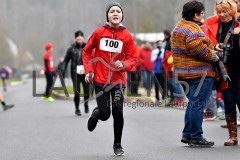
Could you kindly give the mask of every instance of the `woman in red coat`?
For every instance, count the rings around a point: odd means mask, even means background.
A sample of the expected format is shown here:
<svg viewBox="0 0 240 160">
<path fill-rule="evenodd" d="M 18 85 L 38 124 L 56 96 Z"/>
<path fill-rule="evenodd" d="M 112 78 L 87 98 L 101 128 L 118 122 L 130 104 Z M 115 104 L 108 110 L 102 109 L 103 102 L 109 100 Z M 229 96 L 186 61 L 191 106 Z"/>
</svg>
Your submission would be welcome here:
<svg viewBox="0 0 240 160">
<path fill-rule="evenodd" d="M 215 45 L 215 49 L 219 51 L 223 51 L 227 56 L 225 64 L 226 67 L 231 80 L 227 82 L 222 91 L 225 107 L 225 112 L 227 125 L 229 133 L 229 137 L 227 141 L 223 142 L 225 146 L 233 146 L 238 144 L 237 133 L 237 119 L 236 104 L 240 109 L 240 65 L 239 61 L 240 57 L 240 48 L 239 50 L 240 42 L 240 22 L 237 21 L 237 14 L 236 3 L 231 0 L 221 0 L 216 2 L 215 9 L 217 15 L 206 19 L 204 23 L 203 29 Z M 230 45 L 228 54 L 224 51 L 228 50 L 225 48 L 221 49 L 219 44 L 224 42 L 226 36 L 228 32 L 231 32 L 231 35 L 227 42 L 228 45 Z"/>
<path fill-rule="evenodd" d="M 140 64 L 140 70 L 142 71 L 143 83 L 144 87 L 148 93 L 149 94 L 152 87 L 153 82 L 152 73 L 154 66 L 154 62 L 151 61 L 152 50 L 152 46 L 150 42 L 145 42 L 143 47 L 138 56 Z"/>
</svg>

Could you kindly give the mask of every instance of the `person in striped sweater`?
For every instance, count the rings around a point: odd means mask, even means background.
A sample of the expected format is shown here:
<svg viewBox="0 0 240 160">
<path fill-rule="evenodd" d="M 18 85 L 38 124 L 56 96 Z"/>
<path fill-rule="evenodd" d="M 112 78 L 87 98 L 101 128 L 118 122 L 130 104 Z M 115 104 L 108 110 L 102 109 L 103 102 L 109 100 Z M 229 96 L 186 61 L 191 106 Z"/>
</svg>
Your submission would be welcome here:
<svg viewBox="0 0 240 160">
<path fill-rule="evenodd" d="M 213 64 L 219 60 L 219 59 L 214 50 L 214 46 L 211 41 L 202 30 L 200 26 L 203 18 L 205 9 L 203 3 L 196 1 L 191 1 L 184 4 L 182 12 L 182 20 L 180 20 L 172 32 L 171 41 L 173 60 L 175 71 L 174 71 L 180 83 L 184 85 L 186 95 L 189 101 L 186 109 L 184 121 L 185 123 L 184 129 L 183 129 L 181 142 L 188 143 L 190 147 L 210 147 L 214 145 L 214 142 L 208 141 L 203 137 L 203 133 L 202 124 L 203 120 L 204 108 L 207 106 L 216 74 L 214 70 Z"/>
</svg>

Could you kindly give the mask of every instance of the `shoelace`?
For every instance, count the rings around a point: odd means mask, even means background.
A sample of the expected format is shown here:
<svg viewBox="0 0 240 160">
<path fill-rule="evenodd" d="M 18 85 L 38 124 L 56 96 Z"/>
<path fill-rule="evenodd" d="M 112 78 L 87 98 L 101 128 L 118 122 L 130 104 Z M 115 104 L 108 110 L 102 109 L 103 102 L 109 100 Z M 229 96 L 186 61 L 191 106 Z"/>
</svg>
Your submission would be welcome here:
<svg viewBox="0 0 240 160">
<path fill-rule="evenodd" d="M 122 147 L 119 147 L 115 150 L 122 151 Z"/>
<path fill-rule="evenodd" d="M 122 154 L 123 151 L 121 146 L 119 146 L 115 148 L 116 152 L 121 152 Z"/>
<path fill-rule="evenodd" d="M 117 145 L 113 147 L 118 151 L 122 151 L 122 149 L 121 145 Z"/>
</svg>

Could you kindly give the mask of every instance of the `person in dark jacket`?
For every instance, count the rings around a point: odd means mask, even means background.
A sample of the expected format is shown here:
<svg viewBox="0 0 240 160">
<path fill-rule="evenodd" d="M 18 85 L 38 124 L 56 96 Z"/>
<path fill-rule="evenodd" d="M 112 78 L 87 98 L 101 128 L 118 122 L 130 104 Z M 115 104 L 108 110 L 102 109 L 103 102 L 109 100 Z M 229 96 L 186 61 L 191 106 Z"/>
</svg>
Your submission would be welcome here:
<svg viewBox="0 0 240 160">
<path fill-rule="evenodd" d="M 84 33 L 80 30 L 75 32 L 75 41 L 68 49 L 66 55 L 64 59 L 63 75 L 65 75 L 65 72 L 68 64 L 71 59 L 71 76 L 73 84 L 74 94 L 75 112 L 76 115 L 80 116 L 81 114 L 79 107 L 80 101 L 80 84 L 81 82 L 83 87 L 84 93 L 84 101 L 85 113 L 87 113 L 89 112 L 88 101 L 87 101 L 89 98 L 89 83 L 88 85 L 85 81 L 85 73 L 83 65 L 82 56 L 82 50 L 85 46 L 86 44 L 84 41 Z"/>
<path fill-rule="evenodd" d="M 47 83 L 46 88 L 45 97 L 44 95 L 43 99 L 49 102 L 51 102 L 55 101 L 50 95 L 50 91 L 53 84 L 54 72 L 53 64 L 53 60 L 52 55 L 53 47 L 52 43 L 46 43 L 45 48 L 46 52 L 45 52 L 43 57 L 44 61 L 44 71 Z"/>
</svg>

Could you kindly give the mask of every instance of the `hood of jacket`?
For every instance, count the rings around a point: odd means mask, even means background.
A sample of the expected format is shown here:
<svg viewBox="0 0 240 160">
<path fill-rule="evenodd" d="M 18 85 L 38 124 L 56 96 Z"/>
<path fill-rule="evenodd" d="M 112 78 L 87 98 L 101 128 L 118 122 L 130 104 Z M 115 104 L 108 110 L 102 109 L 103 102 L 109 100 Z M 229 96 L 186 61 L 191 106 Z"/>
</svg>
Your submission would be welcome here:
<svg viewBox="0 0 240 160">
<path fill-rule="evenodd" d="M 109 23 L 105 23 L 103 26 L 104 28 L 108 28 L 116 30 L 125 30 L 126 28 L 121 22 L 120 25 L 117 27 L 112 27 Z"/>
</svg>

